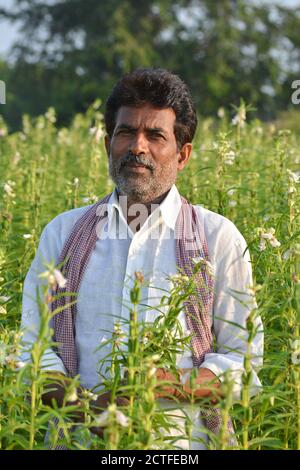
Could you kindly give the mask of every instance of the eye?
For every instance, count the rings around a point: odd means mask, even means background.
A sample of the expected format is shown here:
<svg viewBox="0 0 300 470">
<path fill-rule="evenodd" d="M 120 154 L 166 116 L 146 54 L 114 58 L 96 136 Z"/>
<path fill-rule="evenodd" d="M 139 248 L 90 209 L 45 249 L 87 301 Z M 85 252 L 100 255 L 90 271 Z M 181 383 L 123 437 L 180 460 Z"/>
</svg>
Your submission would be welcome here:
<svg viewBox="0 0 300 470">
<path fill-rule="evenodd" d="M 150 136 L 150 138 L 157 140 L 158 139 L 164 139 L 164 136 L 162 134 L 158 133 L 151 133 Z"/>
</svg>

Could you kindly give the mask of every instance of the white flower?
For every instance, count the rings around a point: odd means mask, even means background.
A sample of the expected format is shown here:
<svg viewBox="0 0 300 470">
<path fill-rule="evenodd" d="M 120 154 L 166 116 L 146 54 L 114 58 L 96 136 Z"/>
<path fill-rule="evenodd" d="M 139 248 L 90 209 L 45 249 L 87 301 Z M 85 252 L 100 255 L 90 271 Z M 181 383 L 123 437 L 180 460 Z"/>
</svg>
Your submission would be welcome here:
<svg viewBox="0 0 300 470">
<path fill-rule="evenodd" d="M 212 264 L 207 260 L 205 260 L 205 263 L 208 271 L 212 276 L 214 273 L 214 268 Z"/>
<path fill-rule="evenodd" d="M 94 394 L 90 392 L 89 395 L 88 395 L 91 400 L 96 401 L 98 397 L 98 395 L 96 394 Z"/>
<path fill-rule="evenodd" d="M 182 284 L 183 283 L 189 282 L 189 277 L 185 275 L 181 274 L 175 274 L 171 276 L 170 275 L 170 280 L 174 286 L 178 285 L 177 286 Z"/>
<path fill-rule="evenodd" d="M 78 178 L 74 178 L 73 184 L 75 185 L 73 186 L 78 186 L 79 182 L 79 179 Z"/>
<path fill-rule="evenodd" d="M 300 255 L 300 245 L 298 242 L 295 246 L 285 251 L 282 256 L 282 259 L 286 261 L 287 260 L 291 258 L 292 256 L 296 255 Z"/>
<path fill-rule="evenodd" d="M 98 395 L 93 393 L 89 390 L 85 389 L 82 393 L 84 397 L 89 398 L 91 400 L 96 401 L 98 397 Z"/>
<path fill-rule="evenodd" d="M 104 135 L 105 133 L 103 128 L 100 124 L 99 126 L 90 128 L 89 132 L 90 134 L 90 135 L 94 136 L 96 144 L 97 143 L 99 143 L 101 139 Z"/>
<path fill-rule="evenodd" d="M 95 424 L 100 427 L 106 427 L 109 423 L 109 414 L 108 410 L 106 410 L 100 414 L 99 415 L 95 417 Z"/>
<path fill-rule="evenodd" d="M 297 173 L 290 171 L 292 170 L 287 169 L 288 176 L 290 181 L 293 183 L 299 183 L 300 181 L 300 172 L 295 172 Z"/>
<path fill-rule="evenodd" d="M 120 323 L 116 322 L 114 325 L 114 334 L 117 336 L 121 337 L 125 337 L 126 335 L 124 331 L 122 329 Z"/>
<path fill-rule="evenodd" d="M 5 307 L 1 305 L 0 306 L 0 314 L 2 315 L 6 315 L 7 313 L 6 307 Z"/>
<path fill-rule="evenodd" d="M 233 165 L 235 160 L 236 156 L 235 152 L 232 150 L 230 151 L 225 153 L 224 156 L 224 163 L 227 165 Z"/>
<path fill-rule="evenodd" d="M 152 367 L 148 373 L 148 377 L 150 378 L 154 376 L 155 376 L 157 369 L 158 368 Z"/>
<path fill-rule="evenodd" d="M 69 145 L 71 144 L 71 140 L 69 136 L 68 129 L 64 128 L 63 128 L 59 130 L 57 136 L 57 140 L 59 145 Z"/>
<path fill-rule="evenodd" d="M 270 240 L 271 239 L 274 237 L 275 230 L 272 226 L 267 233 L 262 231 L 261 236 L 261 238 L 268 239 Z"/>
<path fill-rule="evenodd" d="M 95 132 L 95 137 L 96 143 L 100 143 L 99 142 L 104 135 L 105 133 L 102 127 L 99 126 L 97 129 L 96 134 Z"/>
<path fill-rule="evenodd" d="M 291 256 L 293 252 L 293 250 L 289 249 L 285 251 L 282 256 L 283 260 L 285 260 L 285 261 L 289 259 Z"/>
<path fill-rule="evenodd" d="M 120 375 L 122 380 L 124 379 L 126 370 L 128 369 L 122 365 L 120 367 Z"/>
<path fill-rule="evenodd" d="M 29 239 L 32 238 L 32 234 L 23 234 L 23 238 L 25 239 Z"/>
<path fill-rule="evenodd" d="M 245 107 L 241 107 L 238 111 L 238 113 L 233 117 L 232 122 L 233 125 L 236 125 L 242 128 L 245 126 L 246 116 L 246 111 Z"/>
<path fill-rule="evenodd" d="M 277 240 L 275 236 L 275 230 L 272 226 L 267 232 L 260 228 L 259 227 L 258 232 L 260 236 L 260 243 L 259 247 L 260 251 L 263 251 L 266 247 L 266 240 L 269 242 L 272 247 L 277 247 L 281 246 L 281 245 L 280 241 Z"/>
<path fill-rule="evenodd" d="M 92 195 L 88 197 L 82 197 L 82 201 L 87 204 L 91 204 L 96 202 L 100 199 L 95 195 Z"/>
<path fill-rule="evenodd" d="M 18 360 L 18 356 L 16 354 L 12 354 L 12 353 L 5 357 L 5 363 L 9 368 L 14 369 L 17 367 Z"/>
<path fill-rule="evenodd" d="M 119 410 L 116 410 L 116 417 L 117 421 L 121 426 L 126 427 L 129 425 L 129 421 L 127 417 Z"/>
<path fill-rule="evenodd" d="M 56 284 L 55 276 L 51 273 L 49 273 L 48 277 L 48 281 L 51 286 L 55 286 Z"/>
<path fill-rule="evenodd" d="M 205 258 L 201 257 L 195 257 L 191 259 L 194 264 L 203 263 L 201 262 L 205 261 Z"/>
<path fill-rule="evenodd" d="M 17 151 L 14 156 L 13 159 L 13 164 L 16 165 L 17 165 L 21 158 L 21 156 L 19 152 Z"/>
<path fill-rule="evenodd" d="M 254 133 L 255 131 L 257 135 L 261 136 L 263 133 L 263 128 L 259 126 L 255 128 L 254 129 Z"/>
<path fill-rule="evenodd" d="M 42 130 L 40 129 L 44 129 L 45 125 L 45 121 L 44 121 L 43 117 L 39 117 L 37 121 L 36 128 Z"/>
<path fill-rule="evenodd" d="M 0 304 L 5 303 L 9 301 L 11 297 L 4 296 L 0 296 Z"/>
<path fill-rule="evenodd" d="M 78 399 L 78 397 L 76 389 L 71 390 L 69 393 L 66 394 L 66 401 L 69 402 L 76 402 Z"/>
<path fill-rule="evenodd" d="M 14 333 L 13 338 L 15 343 L 19 341 L 20 341 L 23 336 L 24 332 L 22 331 L 17 331 L 15 332 Z"/>
<path fill-rule="evenodd" d="M 22 361 L 18 361 L 16 362 L 16 366 L 19 370 L 20 369 L 26 366 L 26 363 Z"/>
<path fill-rule="evenodd" d="M 228 197 L 229 196 L 231 196 L 235 193 L 236 189 L 231 189 L 227 190 Z"/>
<path fill-rule="evenodd" d="M 224 118 L 225 114 L 225 109 L 222 107 L 220 107 L 217 112 L 217 115 L 220 119 Z"/>
<path fill-rule="evenodd" d="M 0 364 L 2 367 L 5 363 L 6 355 L 6 350 L 7 346 L 6 345 L 4 342 L 0 342 Z"/>
<path fill-rule="evenodd" d="M 269 242 L 270 243 L 272 247 L 277 247 L 281 246 L 281 243 L 274 237 L 270 239 Z"/>
<path fill-rule="evenodd" d="M 48 270 L 40 274 L 39 275 L 40 278 L 45 278 L 47 279 L 50 286 L 55 287 L 57 283 L 59 287 L 62 288 L 66 286 L 67 280 L 63 275 L 58 269 L 54 269 L 53 271 Z"/>
<path fill-rule="evenodd" d="M 159 354 L 153 354 L 155 355 L 151 356 L 152 361 L 155 362 L 159 361 L 161 357 Z"/>
<path fill-rule="evenodd" d="M 124 427 L 126 427 L 129 425 L 129 421 L 127 417 L 120 411 L 116 409 L 116 405 L 114 404 L 110 404 L 112 405 L 109 405 L 108 409 L 103 412 L 95 418 L 95 424 L 100 427 L 104 427 L 108 426 L 110 419 L 110 415 L 113 414 L 115 415 L 116 421 L 119 424 Z"/>
<path fill-rule="evenodd" d="M 299 284 L 300 286 L 300 278 L 297 277 L 296 273 L 292 273 L 292 277 L 291 275 L 293 281 L 295 284 Z"/>
<path fill-rule="evenodd" d="M 54 273 L 55 279 L 57 283 L 60 288 L 64 288 L 66 286 L 67 280 L 63 275 L 58 269 L 54 269 Z"/>
<path fill-rule="evenodd" d="M 292 348 L 291 360 L 293 364 L 298 365 L 300 364 L 300 340 L 298 339 L 295 340 L 290 342 L 291 350 Z"/>
<path fill-rule="evenodd" d="M 238 115 L 235 115 L 232 120 L 232 124 L 235 125 L 237 125 L 239 121 L 238 119 Z"/>
<path fill-rule="evenodd" d="M 5 137 L 7 134 L 7 129 L 4 128 L 0 128 L 0 137 Z"/>
<path fill-rule="evenodd" d="M 6 182 L 8 183 L 4 183 L 4 190 L 6 194 L 10 197 L 14 197 L 15 195 L 15 194 L 12 188 L 10 183 L 12 182 Z"/>
<path fill-rule="evenodd" d="M 229 200 L 228 205 L 232 207 L 235 207 L 237 205 L 237 201 L 231 200 Z"/>
<path fill-rule="evenodd" d="M 261 239 L 259 245 L 259 249 L 260 251 L 264 251 L 266 248 L 266 241 L 263 239 Z"/>
<path fill-rule="evenodd" d="M 50 122 L 54 124 L 56 122 L 55 109 L 52 107 L 50 107 L 45 114 L 46 119 Z"/>
</svg>

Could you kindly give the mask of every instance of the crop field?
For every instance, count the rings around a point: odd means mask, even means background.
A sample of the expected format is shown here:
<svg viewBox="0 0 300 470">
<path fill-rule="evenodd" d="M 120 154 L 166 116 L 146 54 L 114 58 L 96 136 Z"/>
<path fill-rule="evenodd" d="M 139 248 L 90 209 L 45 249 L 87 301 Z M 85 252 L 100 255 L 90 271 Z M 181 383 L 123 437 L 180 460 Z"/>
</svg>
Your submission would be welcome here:
<svg viewBox="0 0 300 470">
<path fill-rule="evenodd" d="M 95 417 L 88 406 L 94 394 L 87 391 L 84 399 L 85 421 L 76 427 L 70 418 L 76 407 L 69 404 L 59 409 L 51 408 L 42 403 L 41 396 L 46 383 L 52 379 L 41 367 L 41 356 L 52 340 L 52 333 L 48 326 L 47 285 L 40 300 L 40 335 L 31 352 L 32 362 L 25 364 L 18 359 L 23 337 L 20 329 L 23 281 L 36 252 L 41 232 L 47 223 L 59 213 L 95 202 L 113 190 L 114 186 L 108 174 L 108 162 L 103 141 L 104 131 L 101 102 L 97 101 L 83 114 L 76 115 L 68 128 L 56 128 L 55 110 L 50 108 L 45 115 L 34 119 L 24 116 L 22 131 L 8 135 L 5 123 L 0 119 L 0 449 L 47 449 L 44 439 L 50 422 L 49 439 L 54 447 L 59 439 L 57 428 L 51 424 L 54 419 L 64 428 L 66 446 L 71 449 L 176 449 L 176 439 L 167 439 L 161 428 L 167 428 L 168 419 L 153 399 L 156 384 L 153 372 L 158 361 L 171 363 L 175 356 L 167 357 L 166 351 L 179 349 L 187 340 L 183 338 L 178 343 L 169 333 L 175 328 L 182 283 L 178 282 L 168 298 L 169 316 L 153 328 L 139 324 L 138 315 L 142 275 L 137 275 L 131 297 L 132 307 L 129 319 L 129 337 L 123 335 L 121 325 L 117 325 L 111 340 L 112 351 L 110 359 L 111 377 L 102 383 L 104 390 L 124 390 L 129 398 L 129 405 L 121 409 L 112 404 L 105 415 Z M 222 383 L 225 393 L 218 405 L 224 416 L 231 415 L 237 436 L 236 448 L 243 450 L 286 449 L 300 449 L 300 137 L 295 130 L 283 127 L 278 123 L 263 123 L 248 116 L 246 106 L 242 102 L 233 119 L 221 108 L 215 119 L 200 119 L 191 160 L 176 182 L 180 193 L 194 204 L 199 204 L 232 220 L 245 238 L 251 255 L 254 283 L 251 291 L 258 304 L 247 322 L 249 345 L 255 333 L 251 319 L 258 313 L 262 318 L 265 336 L 264 364 L 258 375 L 263 385 L 260 393 L 251 398 L 249 391 L 251 371 L 247 354 L 244 359 L 243 390 L 239 402 L 231 403 L 229 376 Z M 212 441 L 212 448 L 228 449 L 227 430 L 223 429 L 219 436 Z M 106 427 L 103 438 L 90 433 L 89 429 L 95 422 Z M 71 403 L 79 377 L 69 381 L 69 399 Z M 121 341 L 128 345 L 126 354 L 120 351 Z M 204 401 L 195 401 L 194 406 L 208 406 Z M 187 435 L 191 426 L 186 417 Z M 127 368 L 126 381 L 122 371 Z"/>
</svg>

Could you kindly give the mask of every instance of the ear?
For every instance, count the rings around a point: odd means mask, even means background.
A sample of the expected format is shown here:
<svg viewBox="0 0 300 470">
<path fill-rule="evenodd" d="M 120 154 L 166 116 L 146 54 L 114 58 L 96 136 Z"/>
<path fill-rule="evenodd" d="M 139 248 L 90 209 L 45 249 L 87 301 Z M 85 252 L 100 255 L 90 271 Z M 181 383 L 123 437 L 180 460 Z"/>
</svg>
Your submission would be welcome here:
<svg viewBox="0 0 300 470">
<path fill-rule="evenodd" d="M 188 162 L 192 152 L 192 143 L 187 143 L 183 145 L 179 153 L 178 158 L 178 163 L 177 167 L 178 171 L 181 171 L 185 167 Z"/>
<path fill-rule="evenodd" d="M 110 154 L 110 138 L 108 134 L 106 134 L 104 139 L 106 151 L 107 153 L 108 158 Z"/>
</svg>

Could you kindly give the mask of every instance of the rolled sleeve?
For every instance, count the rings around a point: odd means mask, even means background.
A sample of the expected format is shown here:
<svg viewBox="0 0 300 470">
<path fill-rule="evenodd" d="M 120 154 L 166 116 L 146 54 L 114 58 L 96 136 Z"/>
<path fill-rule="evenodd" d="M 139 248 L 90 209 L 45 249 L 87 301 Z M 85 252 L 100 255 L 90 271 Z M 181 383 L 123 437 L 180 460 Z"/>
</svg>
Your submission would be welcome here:
<svg viewBox="0 0 300 470">
<path fill-rule="evenodd" d="M 256 334 L 248 350 L 248 333 L 246 325 L 250 312 L 257 308 L 256 299 L 251 293 L 251 288 L 253 284 L 251 260 L 246 242 L 234 224 L 228 221 L 226 238 L 223 242 L 227 248 L 224 254 L 216 259 L 215 296 L 213 308 L 213 330 L 216 342 L 215 352 L 206 354 L 201 367 L 209 369 L 223 382 L 227 372 L 233 381 L 233 400 L 238 401 L 241 395 L 242 387 L 242 378 L 245 371 L 244 366 L 245 355 L 250 353 L 251 372 L 250 395 L 252 396 L 258 393 L 262 386 L 258 376 L 258 372 L 262 366 L 263 360 L 263 325 L 259 315 L 254 315 L 253 320 Z"/>
</svg>

